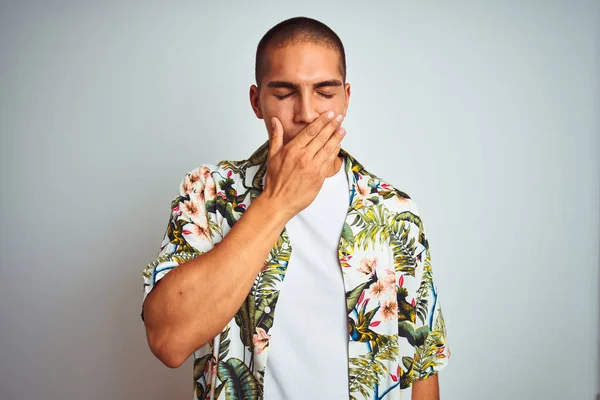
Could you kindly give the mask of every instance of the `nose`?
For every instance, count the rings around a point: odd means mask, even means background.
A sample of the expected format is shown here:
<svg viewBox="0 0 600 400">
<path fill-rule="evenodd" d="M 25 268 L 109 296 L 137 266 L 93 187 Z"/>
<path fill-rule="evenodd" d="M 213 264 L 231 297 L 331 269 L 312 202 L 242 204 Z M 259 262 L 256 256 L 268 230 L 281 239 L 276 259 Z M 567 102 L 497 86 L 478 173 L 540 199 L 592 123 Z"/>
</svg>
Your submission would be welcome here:
<svg viewBox="0 0 600 400">
<path fill-rule="evenodd" d="M 298 100 L 295 106 L 294 115 L 294 123 L 301 124 L 305 125 L 310 123 L 317 118 L 319 114 L 316 110 L 315 103 L 314 105 L 310 95 L 302 93 L 298 96 Z"/>
</svg>

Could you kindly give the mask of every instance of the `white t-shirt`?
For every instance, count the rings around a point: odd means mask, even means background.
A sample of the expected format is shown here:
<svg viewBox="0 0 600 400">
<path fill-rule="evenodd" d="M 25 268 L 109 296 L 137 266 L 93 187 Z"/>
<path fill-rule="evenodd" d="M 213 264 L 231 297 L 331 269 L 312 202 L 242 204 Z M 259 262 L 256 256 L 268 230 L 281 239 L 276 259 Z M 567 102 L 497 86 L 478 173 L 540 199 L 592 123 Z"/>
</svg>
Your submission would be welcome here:
<svg viewBox="0 0 600 400">
<path fill-rule="evenodd" d="M 326 178 L 322 188 L 311 205 L 291 219 L 286 226 L 292 248 L 291 256 L 275 310 L 264 382 L 264 400 L 348 399 L 348 325 L 345 292 L 338 255 L 338 247 L 349 201 L 347 177 L 344 162 L 339 170 L 333 177 Z"/>
</svg>

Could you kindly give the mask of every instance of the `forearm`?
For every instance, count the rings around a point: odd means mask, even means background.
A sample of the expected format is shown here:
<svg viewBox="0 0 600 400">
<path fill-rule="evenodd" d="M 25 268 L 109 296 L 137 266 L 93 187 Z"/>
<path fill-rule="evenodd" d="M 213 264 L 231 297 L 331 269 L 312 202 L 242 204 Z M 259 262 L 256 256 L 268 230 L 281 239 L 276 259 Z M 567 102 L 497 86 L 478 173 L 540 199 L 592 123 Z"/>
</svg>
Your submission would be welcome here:
<svg viewBox="0 0 600 400">
<path fill-rule="evenodd" d="M 272 203 L 260 195 L 252 204 L 227 235 L 210 251 L 194 259 L 179 266 L 166 275 L 161 280 L 148 295 L 144 304 L 144 316 L 148 341 L 153 352 L 162 362 L 171 367 L 177 367 L 187 359 L 191 353 L 201 347 L 219 333 L 233 317 L 247 296 L 256 277 L 269 253 L 290 217 L 275 208 Z"/>
<path fill-rule="evenodd" d="M 414 383 L 412 387 L 412 400 L 440 400 L 439 391 L 439 385 L 438 378 L 437 374 L 425 379 Z"/>
</svg>

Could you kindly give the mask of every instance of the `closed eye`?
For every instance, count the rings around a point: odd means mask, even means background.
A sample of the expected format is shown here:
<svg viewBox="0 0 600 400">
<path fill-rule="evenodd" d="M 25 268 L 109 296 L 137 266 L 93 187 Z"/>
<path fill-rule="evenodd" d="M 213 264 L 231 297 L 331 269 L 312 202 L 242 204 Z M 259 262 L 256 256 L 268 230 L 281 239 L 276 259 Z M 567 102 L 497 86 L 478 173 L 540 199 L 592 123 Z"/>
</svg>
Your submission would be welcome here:
<svg viewBox="0 0 600 400">
<path fill-rule="evenodd" d="M 283 95 L 274 94 L 275 97 L 280 100 L 283 100 L 287 98 L 293 94 L 295 92 L 293 92 Z M 318 92 L 319 95 L 327 99 L 330 99 L 334 97 L 334 94 L 329 94 Z"/>
</svg>

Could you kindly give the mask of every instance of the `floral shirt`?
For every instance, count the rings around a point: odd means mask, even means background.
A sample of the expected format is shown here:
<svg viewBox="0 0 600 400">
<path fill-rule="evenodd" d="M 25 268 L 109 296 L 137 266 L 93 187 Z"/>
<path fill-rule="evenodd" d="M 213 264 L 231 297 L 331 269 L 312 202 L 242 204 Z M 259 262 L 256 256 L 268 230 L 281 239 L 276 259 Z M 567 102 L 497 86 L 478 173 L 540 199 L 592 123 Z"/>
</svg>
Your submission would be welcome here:
<svg viewBox="0 0 600 400">
<path fill-rule="evenodd" d="M 342 149 L 339 156 L 344 157 L 349 184 L 349 203 L 346 219 L 339 242 L 338 254 L 346 293 L 348 328 L 348 349 L 349 399 L 404 399 L 409 387 L 415 382 L 436 374 L 446 365 L 450 354 L 446 341 L 446 332 L 436 286 L 433 281 L 428 242 L 417 208 L 409 196 L 365 170 L 361 164 Z M 223 161 L 216 165 L 202 165 L 186 175 L 181 183 L 178 196 L 172 201 L 170 218 L 158 258 L 143 270 L 144 298 L 169 270 L 213 248 L 230 230 L 263 189 L 269 145 L 266 141 L 247 161 Z M 247 297 L 235 316 L 214 339 L 194 353 L 195 399 L 262 399 L 264 379 L 274 312 L 292 250 L 285 228 L 268 256 Z M 310 327 L 306 332 L 318 332 L 318 327 Z M 327 367 L 319 364 L 314 370 Z"/>
</svg>

